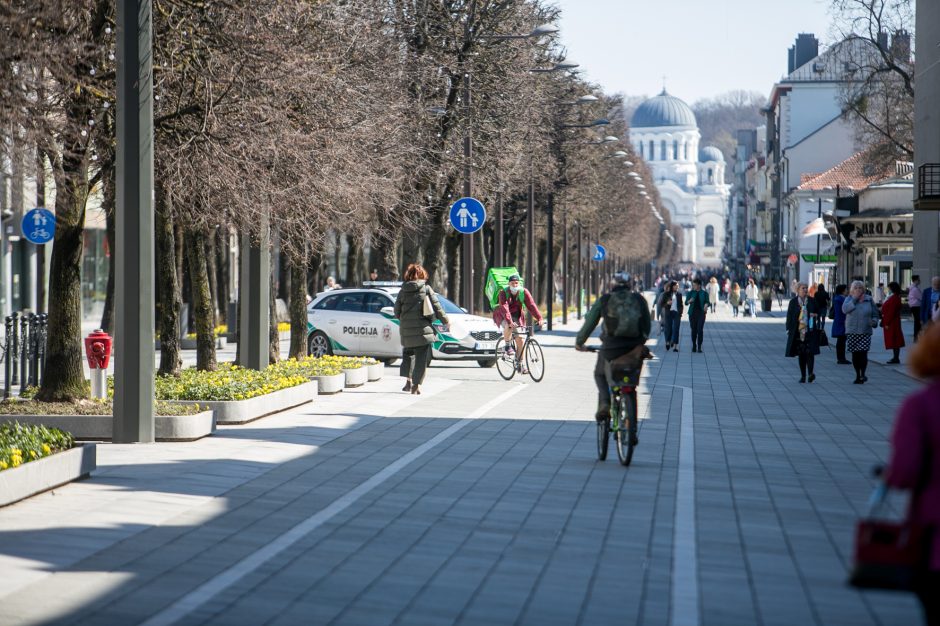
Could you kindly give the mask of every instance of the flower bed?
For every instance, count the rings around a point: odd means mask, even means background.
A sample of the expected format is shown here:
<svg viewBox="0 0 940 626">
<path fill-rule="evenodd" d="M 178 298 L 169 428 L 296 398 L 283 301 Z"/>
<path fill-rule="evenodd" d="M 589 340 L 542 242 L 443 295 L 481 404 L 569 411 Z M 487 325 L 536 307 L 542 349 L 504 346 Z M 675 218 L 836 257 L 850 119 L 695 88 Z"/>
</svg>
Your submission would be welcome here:
<svg viewBox="0 0 940 626">
<path fill-rule="evenodd" d="M 261 371 L 242 368 L 230 363 L 220 364 L 216 371 L 210 372 L 188 369 L 182 370 L 180 377 L 166 376 L 157 376 L 156 381 L 156 396 L 158 400 L 218 401 L 233 401 L 249 399 L 306 383 L 310 378 L 294 373 L 279 370 L 276 365 Z"/>
<path fill-rule="evenodd" d="M 96 467 L 95 445 L 90 444 L 76 446 L 72 434 L 44 426 L 15 423 L 0 424 L 0 507 L 90 474 Z"/>
<path fill-rule="evenodd" d="M 71 434 L 58 429 L 41 426 L 24 425 L 17 422 L 0 424 L 0 471 L 17 467 L 21 465 L 73 447 L 75 442 Z"/>
</svg>

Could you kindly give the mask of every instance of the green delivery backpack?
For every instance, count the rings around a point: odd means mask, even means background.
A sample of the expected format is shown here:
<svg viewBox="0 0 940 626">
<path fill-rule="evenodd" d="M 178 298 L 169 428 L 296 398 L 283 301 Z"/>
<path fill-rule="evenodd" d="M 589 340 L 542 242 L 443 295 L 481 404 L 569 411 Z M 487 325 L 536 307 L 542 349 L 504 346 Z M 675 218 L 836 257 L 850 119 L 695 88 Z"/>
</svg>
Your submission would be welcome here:
<svg viewBox="0 0 940 626">
<path fill-rule="evenodd" d="M 491 308 L 495 309 L 498 305 L 499 292 L 507 288 L 509 276 L 520 274 L 515 267 L 495 267 L 488 270 L 484 290 L 484 294 L 488 300 Z M 520 284 L 524 286 L 524 282 L 520 280 Z"/>
<path fill-rule="evenodd" d="M 609 297 L 604 315 L 606 333 L 610 336 L 633 338 L 641 336 L 640 325 L 641 317 L 646 303 L 642 296 L 627 289 L 619 289 L 611 292 Z"/>
</svg>

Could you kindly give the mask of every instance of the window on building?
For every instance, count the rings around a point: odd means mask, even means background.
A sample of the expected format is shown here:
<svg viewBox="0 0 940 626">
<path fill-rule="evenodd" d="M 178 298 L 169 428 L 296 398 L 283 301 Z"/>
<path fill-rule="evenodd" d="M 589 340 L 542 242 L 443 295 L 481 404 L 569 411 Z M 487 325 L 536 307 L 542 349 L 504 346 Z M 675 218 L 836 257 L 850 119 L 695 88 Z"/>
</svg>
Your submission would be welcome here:
<svg viewBox="0 0 940 626">
<path fill-rule="evenodd" d="M 688 161 L 689 159 L 689 148 L 688 143 L 684 143 L 686 144 L 683 144 L 684 152 L 684 157 L 683 155 L 684 160 Z"/>
<path fill-rule="evenodd" d="M 640 156 L 642 159 L 646 159 L 645 150 L 645 145 L 643 141 L 639 142 L 639 148 Z"/>
<path fill-rule="evenodd" d="M 667 160 L 666 147 L 666 142 L 665 140 L 661 140 L 660 151 L 662 161 L 663 160 Z"/>
<path fill-rule="evenodd" d="M 708 225 L 705 230 L 705 247 L 714 247 L 714 235 L 715 231 L 713 226 Z"/>
<path fill-rule="evenodd" d="M 708 184 L 713 184 L 714 181 L 713 172 L 712 168 L 708 168 L 707 173 Z"/>
<path fill-rule="evenodd" d="M 672 153 L 674 161 L 679 159 L 679 152 L 678 141 L 674 139 L 673 144 L 673 149 Z"/>
<path fill-rule="evenodd" d="M 655 160 L 654 151 L 654 142 L 653 140 L 649 140 L 648 147 L 649 151 L 648 160 L 651 161 Z"/>
</svg>

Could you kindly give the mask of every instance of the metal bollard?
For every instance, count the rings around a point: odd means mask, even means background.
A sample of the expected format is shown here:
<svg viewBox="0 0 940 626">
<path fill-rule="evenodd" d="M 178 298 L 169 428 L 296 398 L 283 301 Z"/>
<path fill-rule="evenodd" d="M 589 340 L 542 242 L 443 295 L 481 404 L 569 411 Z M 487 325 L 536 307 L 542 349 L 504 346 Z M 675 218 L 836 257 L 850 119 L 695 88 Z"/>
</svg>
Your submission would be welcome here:
<svg viewBox="0 0 940 626">
<path fill-rule="evenodd" d="M 18 313 L 14 311 L 11 316 L 12 320 L 12 349 L 11 353 L 12 365 L 12 370 L 11 385 L 18 385 L 18 361 L 19 353 L 18 330 Z"/>
<path fill-rule="evenodd" d="M 38 337 L 38 315 L 31 313 L 28 318 L 29 338 L 28 337 L 29 353 L 28 357 L 29 371 L 28 386 L 36 386 L 38 377 L 38 345 L 37 341 Z"/>
<path fill-rule="evenodd" d="M 4 389 L 4 400 L 9 399 L 11 395 L 13 368 L 13 364 L 15 360 L 12 349 L 14 341 L 14 318 L 8 315 L 5 319 L 5 334 L 4 357 L 5 382 Z"/>
<path fill-rule="evenodd" d="M 41 385 L 44 375 L 46 355 L 46 348 L 48 321 L 48 315 L 45 313 L 39 314 L 38 339 L 37 343 L 38 347 L 38 365 L 37 386 Z"/>
<path fill-rule="evenodd" d="M 28 339 L 29 327 L 29 317 L 24 313 L 20 320 L 20 362 L 20 387 L 21 395 L 28 385 L 29 381 L 28 363 L 29 355 L 29 343 Z"/>
</svg>

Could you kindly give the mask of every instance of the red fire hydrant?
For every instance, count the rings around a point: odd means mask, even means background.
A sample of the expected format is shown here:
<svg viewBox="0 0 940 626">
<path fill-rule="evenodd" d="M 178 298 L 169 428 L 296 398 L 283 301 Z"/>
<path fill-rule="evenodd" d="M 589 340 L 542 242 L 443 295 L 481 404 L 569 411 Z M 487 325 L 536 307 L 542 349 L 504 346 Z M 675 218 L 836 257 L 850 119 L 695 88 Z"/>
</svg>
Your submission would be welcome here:
<svg viewBox="0 0 940 626">
<path fill-rule="evenodd" d="M 106 372 L 110 360 L 113 338 L 101 329 L 97 329 L 84 339 L 87 360 L 91 371 L 91 397 L 104 399 L 107 397 Z"/>
</svg>

